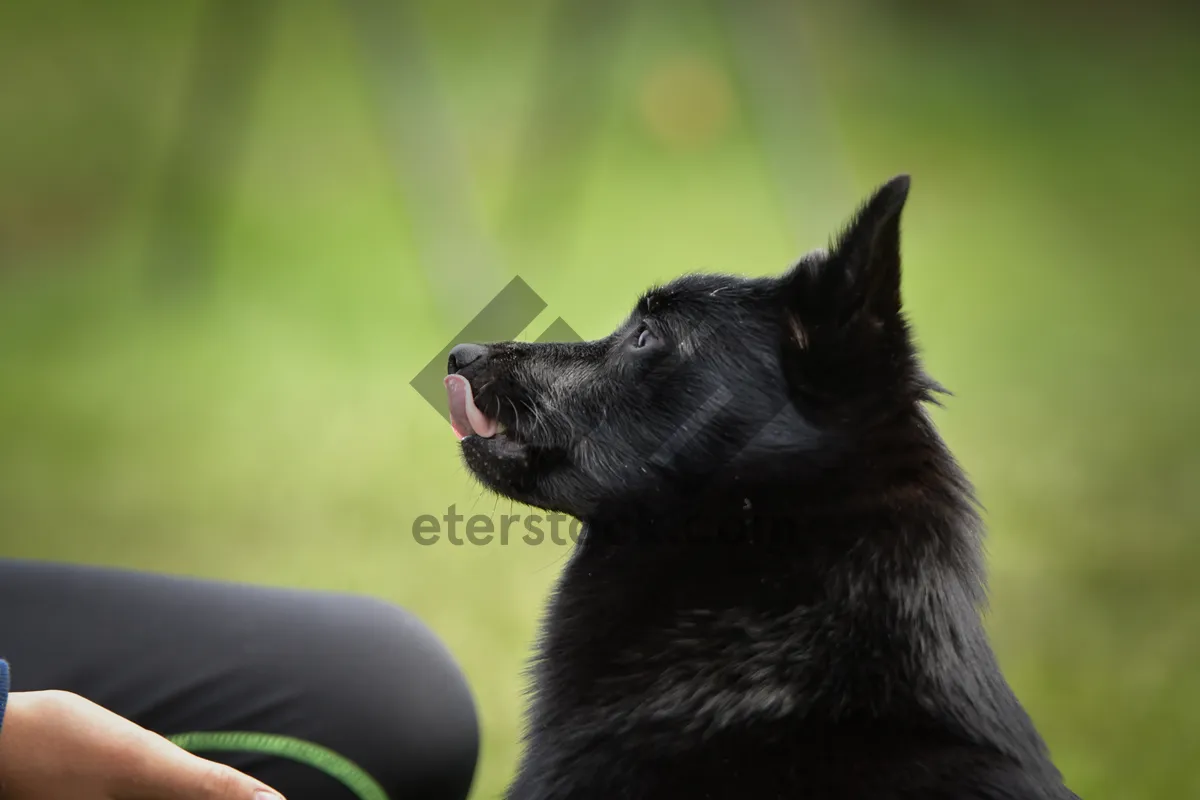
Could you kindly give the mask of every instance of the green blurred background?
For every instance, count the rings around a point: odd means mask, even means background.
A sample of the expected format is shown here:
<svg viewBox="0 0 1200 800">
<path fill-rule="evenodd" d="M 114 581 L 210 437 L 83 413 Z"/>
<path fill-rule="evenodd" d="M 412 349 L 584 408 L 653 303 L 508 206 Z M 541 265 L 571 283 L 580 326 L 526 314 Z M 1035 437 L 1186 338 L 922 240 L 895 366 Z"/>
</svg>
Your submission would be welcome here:
<svg viewBox="0 0 1200 800">
<path fill-rule="evenodd" d="M 606 333 L 647 285 L 695 268 L 768 274 L 822 243 L 872 186 L 903 170 L 915 177 L 905 228 L 906 298 L 932 372 L 956 393 L 936 419 L 977 484 L 990 526 L 993 632 L 1000 659 L 1073 787 L 1086 798 L 1200 797 L 1200 539 L 1200 376 L 1198 372 L 1200 29 L 1192 13 L 1158 3 L 895 3 L 654 2 L 276 2 L 11 2 L 0 5 L 0 554 L 124 566 L 219 578 L 370 593 L 409 606 L 431 624 L 462 662 L 480 705 L 485 743 L 474 796 L 496 796 L 518 754 L 523 665 L 544 597 L 566 555 L 565 547 L 416 545 L 410 531 L 419 514 L 508 512 L 463 473 L 449 428 L 408 382 L 513 275 L 520 274 L 550 305 L 525 334 L 534 339 L 559 316 L 586 338 Z"/>
</svg>

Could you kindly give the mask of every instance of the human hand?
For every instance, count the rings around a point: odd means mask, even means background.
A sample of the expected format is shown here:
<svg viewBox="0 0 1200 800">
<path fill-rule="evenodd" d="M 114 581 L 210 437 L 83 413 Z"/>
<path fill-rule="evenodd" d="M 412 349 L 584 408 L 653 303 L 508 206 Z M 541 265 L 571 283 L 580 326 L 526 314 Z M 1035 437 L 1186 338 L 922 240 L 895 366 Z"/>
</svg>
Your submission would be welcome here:
<svg viewBox="0 0 1200 800">
<path fill-rule="evenodd" d="M 263 784 L 231 768 L 192 755 L 159 736 L 75 694 L 61 691 L 11 692 L 0 733 L 0 797 L 4 800 L 282 800 L 278 794 Z"/>
</svg>

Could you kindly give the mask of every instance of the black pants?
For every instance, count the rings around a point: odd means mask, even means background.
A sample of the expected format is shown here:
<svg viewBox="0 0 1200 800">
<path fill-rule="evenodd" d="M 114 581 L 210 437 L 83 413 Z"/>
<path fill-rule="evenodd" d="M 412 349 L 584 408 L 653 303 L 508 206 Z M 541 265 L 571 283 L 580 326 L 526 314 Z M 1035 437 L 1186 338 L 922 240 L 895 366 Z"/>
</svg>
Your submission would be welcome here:
<svg viewBox="0 0 1200 800">
<path fill-rule="evenodd" d="M 0 559 L 0 657 L 10 661 L 13 691 L 60 689 L 75 692 L 206 757 L 229 764 L 279 789 L 290 800 L 460 800 L 468 794 L 479 747 L 474 706 L 462 674 L 441 642 L 408 612 L 383 602 L 356 596 L 252 587 L 111 570 Z"/>
</svg>

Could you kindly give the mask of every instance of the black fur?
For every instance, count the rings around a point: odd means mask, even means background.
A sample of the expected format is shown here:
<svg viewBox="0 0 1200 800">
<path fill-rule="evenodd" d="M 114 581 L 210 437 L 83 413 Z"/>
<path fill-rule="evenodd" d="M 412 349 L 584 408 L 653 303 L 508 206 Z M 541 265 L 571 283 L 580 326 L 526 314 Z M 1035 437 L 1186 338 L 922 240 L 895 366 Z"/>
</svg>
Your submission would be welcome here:
<svg viewBox="0 0 1200 800">
<path fill-rule="evenodd" d="M 499 343 L 459 372 L 470 381 L 479 408 L 508 428 L 494 439 L 468 435 L 460 445 L 468 468 L 499 494 L 582 519 L 583 535 L 549 604 L 539 648 L 524 757 L 509 796 L 512 800 L 677 798 L 745 800 L 776 798 L 1073 798 L 998 667 L 979 616 L 984 602 L 981 533 L 971 489 L 922 408 L 940 389 L 922 372 L 900 305 L 899 221 L 910 183 L 900 176 L 870 198 L 831 249 L 811 254 L 780 278 L 689 275 L 648 293 L 616 332 L 598 341 L 570 344 Z"/>
</svg>

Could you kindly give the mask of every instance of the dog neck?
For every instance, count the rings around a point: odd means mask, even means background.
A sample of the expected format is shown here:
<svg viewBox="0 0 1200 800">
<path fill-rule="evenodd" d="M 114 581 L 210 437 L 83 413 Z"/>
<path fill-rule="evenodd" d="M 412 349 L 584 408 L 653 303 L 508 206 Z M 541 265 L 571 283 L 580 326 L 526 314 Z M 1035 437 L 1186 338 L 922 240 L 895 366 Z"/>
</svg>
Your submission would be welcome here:
<svg viewBox="0 0 1200 800">
<path fill-rule="evenodd" d="M 565 570 L 552 605 L 538 662 L 542 694 L 533 710 L 533 726 L 615 735 L 654 726 L 670 728 L 675 746 L 725 730 L 765 723 L 807 725 L 823 730 L 916 721 L 951 738 L 1009 750 L 1015 757 L 1040 751 L 1041 743 L 999 672 L 979 616 L 984 600 L 979 524 L 966 482 L 939 441 L 915 479 L 873 487 L 881 475 L 836 476 L 816 485 L 789 486 L 720 484 L 695 497 L 694 514 L 607 515 L 586 521 L 582 541 Z M 1016 708 L 1016 714 L 994 714 L 996 707 Z"/>
</svg>

